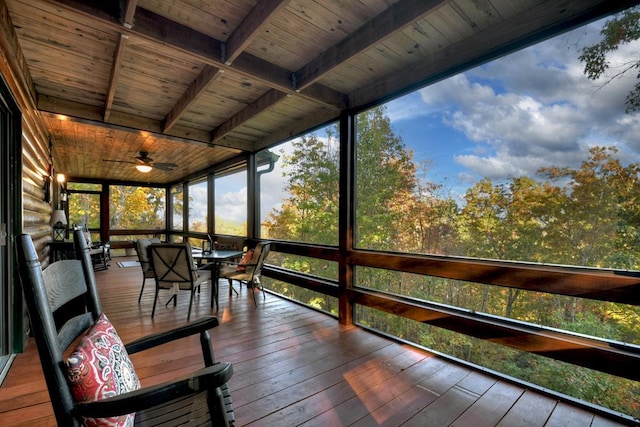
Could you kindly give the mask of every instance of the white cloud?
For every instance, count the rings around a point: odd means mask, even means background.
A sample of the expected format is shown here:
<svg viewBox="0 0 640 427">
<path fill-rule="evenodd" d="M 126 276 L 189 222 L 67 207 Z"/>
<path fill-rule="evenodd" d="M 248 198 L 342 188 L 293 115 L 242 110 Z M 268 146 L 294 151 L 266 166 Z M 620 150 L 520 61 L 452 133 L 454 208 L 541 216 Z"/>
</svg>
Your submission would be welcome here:
<svg viewBox="0 0 640 427">
<path fill-rule="evenodd" d="M 567 34 L 484 65 L 421 90 L 420 95 L 425 107 L 418 107 L 412 98 L 406 111 L 438 111 L 444 124 L 461 132 L 486 154 L 481 155 L 477 153 L 452 155 L 455 161 L 466 170 L 462 176 L 474 175 L 498 180 L 523 175 L 533 176 L 540 167 L 549 165 L 574 166 L 587 155 L 587 151 L 591 146 L 615 143 L 622 151 L 632 154 L 627 160 L 636 162 L 640 155 L 640 114 L 625 114 L 624 99 L 635 83 L 635 73 L 630 73 L 628 77 L 610 80 L 610 76 L 595 82 L 587 79 L 583 72 L 584 65 L 578 61 L 579 48 L 596 40 L 600 23 Z M 635 42 L 620 48 L 612 58 L 612 64 L 628 63 L 629 58 L 640 59 L 640 43 Z M 403 111 L 401 107 L 395 106 L 396 110 Z"/>
</svg>

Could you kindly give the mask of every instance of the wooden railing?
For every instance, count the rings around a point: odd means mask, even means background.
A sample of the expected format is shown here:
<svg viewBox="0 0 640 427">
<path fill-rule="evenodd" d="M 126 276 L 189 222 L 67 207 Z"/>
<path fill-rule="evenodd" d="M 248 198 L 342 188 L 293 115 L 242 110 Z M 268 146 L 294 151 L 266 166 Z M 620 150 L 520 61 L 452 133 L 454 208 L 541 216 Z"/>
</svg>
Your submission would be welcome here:
<svg viewBox="0 0 640 427">
<path fill-rule="evenodd" d="M 341 308 L 361 305 L 399 316 L 528 352 L 634 380 L 640 380 L 640 346 L 587 336 L 469 310 L 363 288 L 267 265 L 263 271 L 265 276 L 339 298 Z M 465 259 L 453 257 L 386 253 L 358 250 L 340 252 L 337 248 L 312 246 L 275 241 L 272 245 L 272 251 L 340 262 L 343 268 L 363 266 L 520 289 L 634 305 L 640 305 L 640 272 L 543 265 L 527 263 Z M 351 319 L 351 314 L 340 313 L 340 317 Z"/>
</svg>

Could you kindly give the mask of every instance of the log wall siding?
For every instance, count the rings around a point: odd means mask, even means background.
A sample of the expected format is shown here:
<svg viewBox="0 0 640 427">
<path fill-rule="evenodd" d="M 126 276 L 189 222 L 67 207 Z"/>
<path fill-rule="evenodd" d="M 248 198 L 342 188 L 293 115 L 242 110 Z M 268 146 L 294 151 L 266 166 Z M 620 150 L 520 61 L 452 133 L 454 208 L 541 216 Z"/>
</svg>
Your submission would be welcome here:
<svg viewBox="0 0 640 427">
<path fill-rule="evenodd" d="M 21 110 L 22 116 L 23 183 L 23 232 L 32 234 L 43 262 L 49 259 L 45 249 L 46 237 L 52 235 L 49 220 L 52 209 L 52 205 L 44 201 L 44 193 L 43 189 L 44 179 L 48 173 L 50 152 L 49 145 L 49 138 L 42 119 L 36 107 L 36 102 L 33 97 L 35 90 L 27 71 L 25 61 L 16 39 L 4 1 L 0 1 L 0 19 L 1 23 L 0 40 L 1 56 L 0 71 Z"/>
<path fill-rule="evenodd" d="M 49 138 L 41 116 L 36 107 L 34 96 L 36 92 L 26 66 L 26 62 L 18 43 L 4 0 L 0 0 L 0 72 L 21 111 L 22 121 L 22 232 L 31 234 L 43 265 L 48 263 L 49 255 L 46 243 L 51 239 L 52 231 L 49 222 L 53 204 L 45 202 L 43 186 L 45 178 L 49 172 L 50 151 Z M 28 331 L 28 321 L 26 321 L 26 311 L 22 303 L 20 292 L 13 292 L 16 298 L 11 305 L 16 312 L 12 314 L 15 319 L 22 319 L 23 339 Z M 16 351 L 21 351 L 21 343 L 25 340 L 18 338 L 14 340 Z M 10 243 L 15 236 L 9 236 Z M 16 282 L 9 286 L 18 286 Z"/>
</svg>

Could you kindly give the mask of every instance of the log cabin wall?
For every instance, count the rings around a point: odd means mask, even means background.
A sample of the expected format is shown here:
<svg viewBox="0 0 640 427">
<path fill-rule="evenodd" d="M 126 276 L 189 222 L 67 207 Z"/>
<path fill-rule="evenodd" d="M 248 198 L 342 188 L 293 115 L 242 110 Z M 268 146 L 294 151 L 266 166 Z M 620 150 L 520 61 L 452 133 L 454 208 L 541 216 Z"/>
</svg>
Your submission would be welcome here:
<svg viewBox="0 0 640 427">
<path fill-rule="evenodd" d="M 53 179 L 51 183 L 51 200 L 45 197 L 44 183 L 50 174 L 51 149 L 49 143 L 49 139 L 35 101 L 35 88 L 27 70 L 25 61 L 17 41 L 4 1 L 0 0 L 0 73 L 21 112 L 22 178 L 22 207 L 15 217 L 22 222 L 21 231 L 31 235 L 38 251 L 42 265 L 46 266 L 49 259 L 47 243 L 52 237 L 52 231 L 49 221 L 53 207 L 57 201 L 55 187 L 57 183 Z M 12 338 L 16 352 L 21 351 L 25 336 L 28 331 L 28 322 L 19 287 L 15 281 L 8 286 L 13 286 L 11 309 L 15 311 L 9 315 L 14 319 L 15 327 L 13 333 L 18 336 Z M 8 240 L 11 247 L 15 236 L 9 235 Z M 15 167 L 15 173 L 20 174 L 20 168 Z M 19 177 L 14 177 L 19 181 Z"/>
</svg>

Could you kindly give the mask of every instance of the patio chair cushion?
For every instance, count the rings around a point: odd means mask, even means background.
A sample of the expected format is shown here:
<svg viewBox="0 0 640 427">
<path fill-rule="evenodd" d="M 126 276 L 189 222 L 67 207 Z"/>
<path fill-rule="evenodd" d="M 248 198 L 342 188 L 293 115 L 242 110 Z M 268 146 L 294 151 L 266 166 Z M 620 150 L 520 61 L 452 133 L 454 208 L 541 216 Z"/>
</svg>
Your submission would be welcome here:
<svg viewBox="0 0 640 427">
<path fill-rule="evenodd" d="M 78 402 L 89 402 L 103 399 L 139 389 L 140 383 L 124 345 L 113 326 L 103 312 L 96 322 L 81 339 L 66 361 L 68 376 L 71 384 L 73 397 Z M 102 419 L 85 419 L 85 426 L 132 426 L 136 414 L 129 414 L 124 416 Z"/>
<path fill-rule="evenodd" d="M 138 239 L 133 243 L 136 245 L 136 252 L 143 271 L 145 274 L 149 271 L 150 273 L 147 277 L 154 277 L 153 273 L 150 269 L 151 266 L 148 254 L 148 248 L 150 244 L 157 243 L 161 243 L 160 239 L 156 237 L 149 239 L 146 238 Z"/>
<path fill-rule="evenodd" d="M 253 256 L 254 250 L 252 249 L 246 252 L 243 256 L 236 269 L 236 271 L 241 272 L 245 271 L 246 267 L 245 267 L 251 260 Z"/>
</svg>

